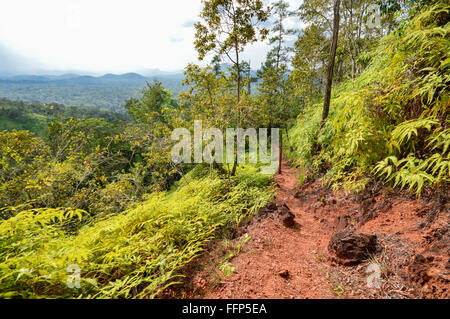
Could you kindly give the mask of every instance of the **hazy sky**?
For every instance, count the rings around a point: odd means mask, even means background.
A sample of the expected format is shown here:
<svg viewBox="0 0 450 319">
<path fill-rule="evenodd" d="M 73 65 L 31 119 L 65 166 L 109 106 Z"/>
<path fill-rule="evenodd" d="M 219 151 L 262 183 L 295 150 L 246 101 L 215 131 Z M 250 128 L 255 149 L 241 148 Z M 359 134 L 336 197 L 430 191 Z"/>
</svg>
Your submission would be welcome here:
<svg viewBox="0 0 450 319">
<path fill-rule="evenodd" d="M 7 49 L 9 55 L 17 55 L 43 65 L 49 69 L 90 71 L 101 72 L 125 72 L 137 70 L 141 68 L 158 68 L 162 70 L 181 70 L 190 62 L 197 62 L 197 55 L 193 47 L 194 33 L 193 23 L 197 21 L 201 6 L 201 0 L 27 0 L 1 0 L 0 5 L 0 46 Z M 260 44 L 250 47 L 244 54 L 251 58 L 253 68 L 258 67 L 263 60 L 267 51 L 267 45 Z M 292 9 L 299 6 L 302 0 L 288 0 Z M 300 23 L 293 18 L 290 24 Z"/>
</svg>

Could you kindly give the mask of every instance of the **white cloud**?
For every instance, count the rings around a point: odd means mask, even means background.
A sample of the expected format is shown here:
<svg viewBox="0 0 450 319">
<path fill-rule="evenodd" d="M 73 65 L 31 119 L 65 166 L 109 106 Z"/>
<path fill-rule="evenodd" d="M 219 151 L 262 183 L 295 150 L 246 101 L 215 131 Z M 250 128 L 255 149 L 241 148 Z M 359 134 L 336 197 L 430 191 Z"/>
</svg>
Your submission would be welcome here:
<svg viewBox="0 0 450 319">
<path fill-rule="evenodd" d="M 199 20 L 198 16 L 201 9 L 201 0 L 161 0 L 155 1 L 141 0 L 7 0 L 0 3 L 0 42 L 19 54 L 32 57 L 56 69 L 73 69 L 102 72 L 111 71 L 128 71 L 144 67 L 171 70 L 183 69 L 188 62 L 196 62 L 197 55 L 193 47 L 194 33 L 193 23 Z M 258 67 L 264 58 L 267 50 L 267 45 L 259 44 L 248 50 L 253 65 Z M 301 1 L 290 0 L 297 6 Z"/>
</svg>

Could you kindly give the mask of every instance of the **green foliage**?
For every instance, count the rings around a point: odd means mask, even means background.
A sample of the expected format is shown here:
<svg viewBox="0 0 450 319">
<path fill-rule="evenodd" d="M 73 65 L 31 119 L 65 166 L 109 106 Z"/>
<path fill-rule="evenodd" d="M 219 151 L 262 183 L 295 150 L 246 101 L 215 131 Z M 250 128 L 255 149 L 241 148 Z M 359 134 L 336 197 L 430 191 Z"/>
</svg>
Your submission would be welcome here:
<svg viewBox="0 0 450 319">
<path fill-rule="evenodd" d="M 202 68 L 193 64 L 189 64 L 185 70 L 185 78 L 182 84 L 190 88 L 179 95 L 180 102 L 183 106 L 183 110 L 187 113 L 185 117 L 191 120 L 202 120 L 204 126 L 219 128 L 224 129 L 233 124 L 233 107 L 236 103 L 235 90 L 235 77 L 233 73 L 227 74 L 223 72 L 218 73 L 209 66 Z"/>
<path fill-rule="evenodd" d="M 232 265 L 232 264 L 228 262 L 224 262 L 218 266 L 219 270 L 222 272 L 225 277 L 230 277 L 233 273 L 235 269 Z"/>
<path fill-rule="evenodd" d="M 255 126 L 270 128 L 288 128 L 288 123 L 299 111 L 301 105 L 292 100 L 292 83 L 289 79 L 286 73 L 286 67 L 283 65 L 277 68 L 274 64 L 273 66 L 267 68 L 262 74 L 262 80 L 258 85 L 258 93 L 255 97 L 255 104 L 258 105 L 254 109 L 251 115 Z"/>
<path fill-rule="evenodd" d="M 400 185 L 403 188 L 408 185 L 410 190 L 415 189 L 418 195 L 420 194 L 424 185 L 430 184 L 437 185 L 448 182 L 450 174 L 450 157 L 449 153 L 450 135 L 450 129 L 437 129 L 426 138 L 428 143 L 425 148 L 431 155 L 424 157 L 418 157 L 415 152 L 408 154 L 406 158 L 398 159 L 397 156 L 390 156 L 381 161 L 376 165 L 375 170 L 378 173 L 385 176 L 389 180 L 395 181 L 394 186 Z M 433 124 L 437 124 L 436 120 L 428 119 L 405 122 L 395 128 L 392 133 L 392 137 L 395 142 L 396 146 L 401 145 L 403 141 L 408 140 L 414 135 L 418 135 L 417 130 L 425 127 L 429 132 Z M 416 151 L 413 143 L 412 145 L 413 151 Z"/>
<path fill-rule="evenodd" d="M 142 95 L 140 99 L 130 99 L 126 102 L 125 107 L 129 113 L 136 121 L 145 123 L 145 122 L 149 123 L 155 121 L 164 122 L 164 110 L 176 108 L 177 104 L 176 102 L 172 97 L 172 93 L 164 88 L 161 82 L 155 79 L 153 83 L 146 83 L 146 87 L 141 91 Z"/>
<path fill-rule="evenodd" d="M 50 130 L 50 143 L 45 143 L 42 139 L 35 137 L 27 131 L 0 132 L 0 188 L 0 207 L 8 217 L 8 211 L 15 211 L 17 206 L 23 205 L 27 207 L 40 208 L 74 207 L 84 209 L 94 214 L 106 209 L 100 209 L 99 204 L 103 202 L 100 194 L 105 195 L 103 189 L 108 177 L 112 177 L 111 166 L 120 165 L 121 161 L 116 154 L 111 154 L 110 147 L 99 147 L 106 138 L 95 134 L 96 130 L 90 125 L 98 122 L 95 122 L 70 119 L 65 122 L 54 122 Z M 110 197 L 120 199 L 119 194 L 124 193 L 125 189 L 109 188 Z M 100 134 L 106 127 L 102 126 L 99 130 Z M 118 190 L 115 194 L 111 194 L 111 190 Z M 121 186 L 125 185 L 122 181 Z"/>
<path fill-rule="evenodd" d="M 29 181 L 32 179 L 33 173 L 38 171 L 40 167 L 45 166 L 50 157 L 50 149 L 38 138 L 33 137 L 32 133 L 25 131 L 13 131 L 11 132 L 4 131 L 0 133 L 0 203 L 1 207 L 12 205 L 16 205 L 27 201 L 30 197 L 29 192 L 33 191 L 34 185 Z"/>
<path fill-rule="evenodd" d="M 271 196 L 266 190 L 265 185 L 258 186 L 248 176 L 224 180 L 206 177 L 200 180 L 193 180 L 188 174 L 175 191 L 150 194 L 147 200 L 135 208 L 83 227 L 75 234 L 67 233 L 64 229 L 64 224 L 76 216 L 83 217 L 83 212 L 64 209 L 41 209 L 21 212 L 9 219 L 0 222 L 0 297 L 53 298 L 75 297 L 92 298 L 135 298 L 154 297 L 170 285 L 176 284 L 184 267 L 201 252 L 206 242 L 219 235 L 221 230 L 238 225 L 243 219 L 257 212 L 260 207 L 264 206 Z M 77 264 L 81 269 L 81 289 L 69 289 L 66 284 L 68 276 L 66 269 L 70 264 Z"/>
<path fill-rule="evenodd" d="M 233 114 L 234 124 L 239 126 L 243 125 L 242 121 L 245 116 L 242 112 L 242 103 L 246 98 L 245 93 L 242 100 L 242 88 L 245 84 L 241 77 L 246 64 L 241 62 L 241 55 L 245 47 L 249 44 L 265 39 L 268 33 L 267 29 L 259 25 L 259 24 L 268 20 L 269 10 L 264 8 L 264 3 L 260 0 L 203 0 L 203 8 L 200 14 L 202 21 L 195 24 L 196 31 L 194 44 L 200 60 L 204 59 L 206 55 L 211 52 L 215 52 L 218 56 L 226 56 L 233 66 L 232 70 L 235 78 L 235 87 L 236 101 Z M 237 167 L 237 159 L 232 170 L 232 175 L 234 175 Z"/>
<path fill-rule="evenodd" d="M 427 7 L 407 24 L 402 34 L 393 33 L 379 41 L 378 45 L 370 54 L 371 64 L 357 79 L 341 84 L 335 91 L 332 99 L 330 120 L 319 138 L 320 151 L 317 155 L 313 148 L 315 140 L 314 133 L 318 120 L 319 105 L 309 105 L 299 117 L 296 125 L 290 133 L 292 152 L 290 156 L 316 173 L 326 172 L 325 179 L 336 188 L 358 191 L 377 173 L 394 182 L 393 186 L 407 187 L 414 190 L 419 194 L 426 185 L 441 185 L 449 182 L 448 122 L 448 83 L 450 83 L 449 60 L 449 44 L 448 37 L 450 29 L 449 17 L 450 7 L 440 0 L 437 4 Z"/>
<path fill-rule="evenodd" d="M 262 0 L 203 0 L 204 6 L 200 16 L 204 21 L 203 23 L 199 22 L 195 25 L 196 33 L 195 47 L 199 54 L 199 58 L 203 59 L 207 53 L 213 50 L 220 55 L 224 54 L 228 55 L 230 51 L 234 51 L 237 59 L 230 58 L 234 64 L 239 64 L 238 55 L 247 44 L 257 41 L 260 36 L 264 39 L 267 34 L 267 30 L 257 26 L 258 22 L 263 22 L 267 20 L 268 16 L 268 11 L 264 9 Z"/>
<path fill-rule="evenodd" d="M 130 121 L 127 114 L 118 113 L 97 109 L 73 106 L 67 107 L 61 104 L 55 103 L 48 105 L 44 103 L 16 101 L 12 101 L 5 98 L 0 98 L 0 130 L 29 130 L 41 136 L 45 136 L 48 124 L 55 120 L 63 120 L 67 118 L 90 119 L 104 119 L 110 123 L 125 122 Z"/>
<path fill-rule="evenodd" d="M 40 112 L 47 117 L 48 125 L 47 131 L 40 134 L 42 138 L 34 137 L 27 131 L 0 132 L 1 180 L 0 207 L 6 216 L 17 210 L 17 206 L 40 208 L 72 207 L 86 210 L 89 214 L 104 216 L 122 211 L 132 202 L 141 198 L 145 193 L 160 189 L 167 189 L 180 175 L 171 162 L 169 150 L 171 145 L 168 141 L 172 129 L 182 124 L 183 120 L 177 117 L 179 110 L 176 103 L 171 97 L 171 93 L 164 89 L 158 81 L 144 89 L 142 98 L 137 100 L 130 112 L 144 122 L 124 123 L 112 118 L 104 118 L 99 111 L 86 113 L 94 118 L 66 118 L 67 113 L 77 115 L 77 108 L 67 108 L 59 104 L 51 105 L 0 100 L 11 106 L 10 110 L 26 110 L 32 112 Z"/>
<path fill-rule="evenodd" d="M 330 45 L 324 46 L 326 39 L 324 35 L 324 28 L 316 24 L 313 24 L 303 30 L 295 44 L 295 55 L 292 61 L 294 68 L 290 75 L 296 96 L 308 103 L 316 101 L 319 97 L 324 86 L 323 79 L 325 78 L 326 70 L 325 62 L 329 52 L 328 46 Z"/>
<path fill-rule="evenodd" d="M 285 153 L 292 162 L 303 167 L 299 182 L 320 176 L 334 187 L 358 192 L 372 179 L 380 177 L 396 187 L 413 189 L 418 195 L 427 186 L 446 186 L 450 180 L 450 132 L 448 115 L 450 72 L 449 42 L 450 8 L 445 2 L 412 1 L 414 5 L 403 7 L 396 1 L 387 1 L 383 8 L 390 25 L 401 25 L 396 31 L 375 43 L 375 39 L 386 30 L 369 30 L 354 21 L 365 15 L 363 9 L 354 11 L 357 5 L 367 6 L 367 1 L 343 2 L 344 25 L 337 58 L 337 82 L 341 82 L 333 93 L 328 121 L 317 136 L 321 121 L 323 77 L 329 46 L 329 1 L 304 1 L 299 14 L 310 23 L 295 44 L 294 71 L 289 76 L 288 53 L 283 41 L 290 31 L 285 29 L 283 21 L 288 16 L 287 5 L 282 0 L 275 4 L 277 19 L 269 40 L 273 47 L 259 73 L 258 94 L 252 95 L 243 88 L 252 81 L 250 65 L 239 60 L 245 46 L 267 36 L 269 31 L 256 25 L 269 17 L 261 0 L 204 1 L 202 21 L 196 24 L 196 48 L 201 59 L 212 51 L 227 56 L 233 65 L 224 72 L 218 67 L 187 65 L 184 84 L 188 88 L 176 102 L 160 82 L 147 83 L 140 96 L 127 100 L 126 107 L 134 122 L 122 123 L 121 116 L 112 113 L 92 112 L 82 119 L 83 108 L 0 100 L 0 123 L 36 128 L 41 138 L 27 131 L 0 131 L 0 298 L 155 298 L 168 287 L 178 283 L 186 266 L 202 252 L 207 242 L 225 235 L 236 226 L 242 225 L 273 197 L 268 187 L 272 177 L 259 174 L 260 165 L 242 165 L 236 170 L 237 160 L 231 174 L 228 164 L 173 164 L 170 155 L 172 130 L 179 127 L 192 128 L 193 120 L 202 119 L 208 127 L 290 127 L 289 121 L 300 111 L 293 128 L 286 132 Z M 225 276 L 230 276 L 234 270 L 229 260 L 238 254 L 249 237 L 245 237 L 235 250 L 228 253 L 219 267 Z M 67 286 L 71 265 L 80 267 L 81 288 L 72 289 Z M 410 20 L 401 15 L 406 11 L 418 14 Z"/>
</svg>

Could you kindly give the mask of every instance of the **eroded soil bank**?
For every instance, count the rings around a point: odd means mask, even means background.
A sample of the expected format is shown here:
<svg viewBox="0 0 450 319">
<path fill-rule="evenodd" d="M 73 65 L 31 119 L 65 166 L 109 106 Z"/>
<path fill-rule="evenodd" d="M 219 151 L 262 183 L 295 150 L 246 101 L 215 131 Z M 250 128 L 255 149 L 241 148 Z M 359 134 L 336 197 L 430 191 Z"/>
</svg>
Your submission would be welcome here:
<svg viewBox="0 0 450 319">
<path fill-rule="evenodd" d="M 296 171 L 283 163 L 283 173 L 275 177 L 278 189 L 275 201 L 261 210 L 248 225 L 239 229 L 232 239 L 212 243 L 200 260 L 194 263 L 184 286 L 176 291 L 176 297 L 203 298 L 401 298 L 450 298 L 450 239 L 449 228 L 450 214 L 449 191 L 436 191 L 432 194 L 425 194 L 420 200 L 407 192 L 395 192 L 374 184 L 358 196 L 334 194 L 319 182 L 298 186 Z M 372 288 L 368 284 L 368 277 L 377 279 L 378 271 L 380 280 L 370 281 Z"/>
</svg>

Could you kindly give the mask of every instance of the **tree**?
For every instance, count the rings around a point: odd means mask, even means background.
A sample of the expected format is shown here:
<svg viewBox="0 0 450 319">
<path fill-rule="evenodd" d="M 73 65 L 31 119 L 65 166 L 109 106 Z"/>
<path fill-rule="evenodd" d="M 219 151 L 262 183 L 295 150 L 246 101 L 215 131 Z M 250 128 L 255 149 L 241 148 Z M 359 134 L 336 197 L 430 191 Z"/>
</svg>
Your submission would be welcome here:
<svg viewBox="0 0 450 319">
<path fill-rule="evenodd" d="M 391 25 L 392 19 L 382 10 L 382 26 L 374 26 L 368 22 L 374 19 L 374 14 L 378 13 L 374 8 L 374 3 L 370 0 L 342 0 L 339 5 L 340 16 L 342 17 L 339 22 L 339 29 L 340 39 L 336 49 L 335 64 L 335 69 L 333 73 L 333 81 L 341 82 L 350 78 L 354 79 L 368 64 L 368 58 L 361 57 L 361 53 L 369 49 L 379 37 L 383 36 L 383 26 Z M 328 67 L 327 62 L 331 47 L 332 36 L 334 28 L 334 1 L 328 0 L 319 1 L 317 0 L 305 0 L 299 10 L 299 15 L 303 22 L 307 25 L 296 44 L 297 49 L 296 52 L 299 57 L 304 57 L 308 51 L 318 51 L 315 56 L 308 57 L 310 60 L 310 68 L 322 69 L 323 74 Z M 314 79 L 315 85 L 322 94 L 322 90 L 326 86 L 322 79 L 326 78 L 326 74 L 319 79 Z M 299 61 L 299 70 L 305 69 L 304 61 Z M 300 81 L 304 74 L 299 74 Z"/>
<path fill-rule="evenodd" d="M 325 35 L 325 31 L 323 26 L 313 24 L 303 30 L 295 44 L 295 55 L 292 62 L 294 68 L 290 76 L 292 81 L 295 95 L 307 104 L 317 100 L 323 92 L 326 69 L 326 62 L 329 52 L 329 48 L 328 41 Z"/>
<path fill-rule="evenodd" d="M 298 11 L 298 15 L 301 20 L 306 26 L 300 33 L 295 45 L 295 55 L 292 62 L 294 68 L 291 75 L 295 94 L 298 98 L 303 99 L 306 104 L 314 102 L 320 98 L 323 94 L 325 85 L 324 80 L 326 77 L 326 63 L 330 50 L 330 39 L 329 35 L 332 31 L 332 25 L 330 21 L 330 0 L 305 0 L 300 7 Z"/>
<path fill-rule="evenodd" d="M 282 0 L 273 4 L 271 10 L 274 14 L 275 19 L 274 25 L 270 31 L 269 43 L 273 48 L 268 52 L 265 63 L 261 67 L 258 74 L 262 81 L 258 86 L 259 93 L 257 97 L 258 110 L 254 117 L 258 119 L 258 124 L 264 127 L 271 128 L 276 128 L 287 129 L 287 122 L 292 116 L 293 107 L 289 100 L 291 91 L 291 87 L 288 75 L 288 69 L 287 64 L 289 60 L 289 50 L 285 46 L 286 37 L 295 33 L 295 30 L 285 28 L 286 20 L 291 14 L 288 10 L 289 4 Z M 280 153 L 279 174 L 281 172 L 282 142 L 280 139 Z M 282 133 L 280 136 L 282 140 Z"/>
<path fill-rule="evenodd" d="M 373 4 L 371 0 L 344 0 L 342 3 L 342 12 L 343 20 L 342 22 L 343 54 L 347 55 L 350 59 L 351 78 L 354 79 L 356 75 L 362 71 L 362 67 L 358 62 L 358 57 L 362 51 L 368 47 L 371 43 L 370 39 L 372 36 L 376 39 L 377 35 L 376 30 L 371 30 L 366 27 L 365 19 L 368 19 L 368 14 L 367 9 Z"/>
<path fill-rule="evenodd" d="M 174 100 L 170 91 L 164 88 L 161 82 L 155 79 L 152 83 L 146 83 L 146 87 L 142 91 L 142 97 L 139 99 L 132 98 L 126 101 L 125 107 L 136 122 L 147 123 L 158 121 L 164 122 L 163 110 L 166 108 L 172 109 L 177 107 L 176 101 Z"/>
<path fill-rule="evenodd" d="M 257 120 L 259 126 L 269 128 L 280 128 L 281 130 L 285 129 L 287 134 L 288 122 L 296 113 L 295 109 L 290 101 L 291 91 L 291 83 L 286 73 L 286 69 L 285 64 L 278 68 L 274 65 L 266 69 L 264 73 L 261 73 L 262 81 L 258 86 L 259 93 L 256 98 L 258 107 L 255 110 L 256 115 L 252 116 Z M 282 145 L 282 134 L 280 134 L 280 138 L 279 157 L 280 159 L 278 172 L 281 173 Z"/>
<path fill-rule="evenodd" d="M 232 64 L 236 72 L 236 123 L 238 126 L 241 122 L 241 117 L 240 102 L 242 86 L 241 69 L 242 68 L 241 55 L 246 45 L 257 41 L 266 37 L 268 32 L 266 28 L 258 26 L 260 22 L 265 22 L 268 18 L 268 11 L 263 8 L 263 1 L 259 0 L 203 0 L 204 6 L 200 16 L 203 20 L 195 25 L 196 31 L 194 44 L 200 60 L 203 60 L 208 53 L 212 51 L 221 56 L 225 55 Z M 235 175 L 237 164 L 237 154 L 236 156 L 231 175 Z"/>
<path fill-rule="evenodd" d="M 339 32 L 339 22 L 340 18 L 339 14 L 340 0 L 334 0 L 334 5 L 333 12 L 334 10 L 333 29 L 332 42 L 328 64 L 326 84 L 324 102 L 322 117 L 319 129 L 319 134 L 324 125 L 329 113 L 330 102 L 331 96 L 331 91 L 335 61 L 336 52 L 337 48 Z"/>
<path fill-rule="evenodd" d="M 274 59 L 275 67 L 278 68 L 283 64 L 287 64 L 289 59 L 288 54 L 288 48 L 284 47 L 286 36 L 292 35 L 296 33 L 294 29 L 286 29 L 285 22 L 288 17 L 293 14 L 288 10 L 289 5 L 286 1 L 281 0 L 273 4 L 271 11 L 274 13 L 275 19 L 274 25 L 271 30 L 272 35 L 269 39 L 269 44 L 274 46 L 270 52 L 269 51 L 269 56 Z"/>
<path fill-rule="evenodd" d="M 204 122 L 206 126 L 224 129 L 232 119 L 232 105 L 234 98 L 233 74 L 227 74 L 223 72 L 217 74 L 215 69 L 209 66 L 202 68 L 197 65 L 189 64 L 185 69 L 185 77 L 183 81 L 183 85 L 188 86 L 189 90 L 180 93 L 179 98 L 184 111 L 189 113 L 189 118 L 192 122 L 196 119 L 200 119 Z"/>
</svg>

